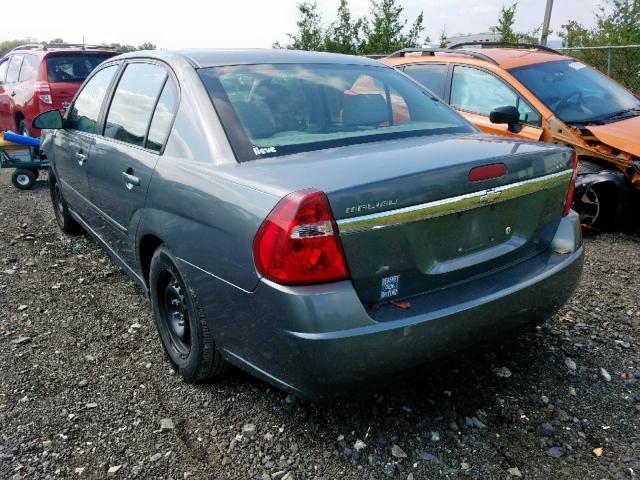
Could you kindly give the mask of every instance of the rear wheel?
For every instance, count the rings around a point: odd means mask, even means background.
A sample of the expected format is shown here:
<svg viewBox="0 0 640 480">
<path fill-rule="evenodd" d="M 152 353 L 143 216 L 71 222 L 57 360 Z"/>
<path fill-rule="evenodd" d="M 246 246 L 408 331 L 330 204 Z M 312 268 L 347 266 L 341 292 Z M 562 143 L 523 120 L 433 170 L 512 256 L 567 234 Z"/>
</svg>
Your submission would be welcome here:
<svg viewBox="0 0 640 480">
<path fill-rule="evenodd" d="M 574 208 L 579 214 L 580 218 L 580 222 L 584 225 L 599 229 L 607 229 L 613 226 L 615 222 L 618 206 L 618 200 L 617 187 L 612 184 L 605 183 L 603 184 L 589 185 L 577 196 L 574 199 Z"/>
<path fill-rule="evenodd" d="M 32 188 L 35 182 L 36 178 L 32 171 L 28 169 L 16 169 L 12 175 L 12 184 L 17 188 L 21 190 L 27 190 Z"/>
<path fill-rule="evenodd" d="M 164 350 L 173 368 L 187 381 L 198 382 L 217 376 L 227 370 L 228 366 L 215 345 L 202 311 L 184 278 L 178 269 L 175 257 L 166 246 L 162 245 L 154 252 L 151 262 L 149 278 L 151 302 L 156 324 Z"/>
<path fill-rule="evenodd" d="M 50 173 L 49 178 L 50 195 L 56 221 L 60 229 L 65 233 L 72 235 L 78 234 L 82 232 L 82 228 L 71 215 L 64 199 L 58 182 L 53 174 Z"/>
<path fill-rule="evenodd" d="M 29 137 L 33 137 L 33 135 L 26 121 L 27 120 L 22 119 L 19 124 L 18 129 L 19 134 Z M 30 147 L 31 158 L 35 158 L 36 153 L 34 148 Z M 37 174 L 36 177 L 37 179 Z"/>
</svg>

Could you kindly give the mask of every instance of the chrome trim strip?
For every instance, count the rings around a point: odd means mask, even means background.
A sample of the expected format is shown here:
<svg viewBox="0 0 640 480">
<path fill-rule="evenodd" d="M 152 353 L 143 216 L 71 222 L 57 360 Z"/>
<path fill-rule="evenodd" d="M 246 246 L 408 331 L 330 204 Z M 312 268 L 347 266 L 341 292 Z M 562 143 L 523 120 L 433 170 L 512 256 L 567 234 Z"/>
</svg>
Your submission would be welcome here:
<svg viewBox="0 0 640 480">
<path fill-rule="evenodd" d="M 574 171 L 569 169 L 563 171 L 540 177 L 458 196 L 412 206 L 356 217 L 337 220 L 340 235 L 346 235 L 398 225 L 448 215 L 507 201 L 539 191 L 555 187 L 568 182 Z"/>
</svg>

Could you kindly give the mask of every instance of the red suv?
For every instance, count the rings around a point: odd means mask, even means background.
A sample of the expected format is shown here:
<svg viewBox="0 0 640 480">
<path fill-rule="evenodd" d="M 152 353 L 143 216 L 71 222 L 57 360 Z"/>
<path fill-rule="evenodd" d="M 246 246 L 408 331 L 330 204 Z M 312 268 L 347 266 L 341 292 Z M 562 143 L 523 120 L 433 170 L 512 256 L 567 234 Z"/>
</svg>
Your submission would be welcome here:
<svg viewBox="0 0 640 480">
<path fill-rule="evenodd" d="M 92 70 L 105 60 L 119 53 L 104 47 L 68 44 L 30 44 L 15 48 L 0 59 L 0 131 L 10 130 L 30 136 L 39 136 L 40 132 L 30 126 L 34 117 L 47 110 L 58 109 L 63 115 L 79 87 Z"/>
</svg>

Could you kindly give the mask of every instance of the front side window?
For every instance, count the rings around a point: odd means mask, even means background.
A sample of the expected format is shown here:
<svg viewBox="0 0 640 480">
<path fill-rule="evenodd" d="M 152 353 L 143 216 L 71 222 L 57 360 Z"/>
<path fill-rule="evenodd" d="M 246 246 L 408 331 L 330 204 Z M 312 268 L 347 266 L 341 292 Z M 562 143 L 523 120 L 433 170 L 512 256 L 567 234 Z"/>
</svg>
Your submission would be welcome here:
<svg viewBox="0 0 640 480">
<path fill-rule="evenodd" d="M 128 65 L 118 83 L 107 115 L 105 127 L 104 136 L 118 140 L 138 146 L 144 146 L 145 139 L 150 120 L 158 97 L 167 77 L 166 71 L 161 66 L 143 63 L 133 63 Z"/>
<path fill-rule="evenodd" d="M 7 72 L 6 83 L 11 84 L 9 83 L 14 83 L 18 81 L 19 75 L 20 70 L 23 59 L 23 55 L 13 55 L 10 60 Z"/>
<path fill-rule="evenodd" d="M 53 83 L 78 83 L 84 81 L 93 70 L 102 62 L 114 55 L 77 53 L 79 54 L 50 55 L 46 58 L 48 82 Z"/>
<path fill-rule="evenodd" d="M 530 125 L 539 126 L 541 117 L 529 104 L 504 82 L 492 74 L 476 68 L 457 65 L 454 69 L 451 90 L 451 98 L 450 103 L 453 108 L 481 115 L 488 116 L 494 108 L 505 106 L 516 106 L 520 114 L 520 121 Z"/>
<path fill-rule="evenodd" d="M 605 75 L 579 62 L 572 60 L 562 60 L 514 68 L 509 71 L 516 78 L 564 122 L 569 123 L 604 123 L 617 120 L 623 117 L 640 115 L 640 100 L 628 91 Z"/>
<path fill-rule="evenodd" d="M 265 64 L 206 68 L 198 71 L 210 95 L 237 157 L 240 161 L 374 141 L 445 133 L 474 132 L 473 128 L 456 113 L 429 93 L 391 68 L 372 66 L 319 64 Z"/>
<path fill-rule="evenodd" d="M 417 64 L 415 65 L 408 65 L 404 68 L 404 72 L 430 90 L 440 98 L 444 97 L 445 84 L 447 73 L 447 65 L 443 64 Z"/>
<path fill-rule="evenodd" d="M 27 81 L 31 81 L 36 79 L 38 64 L 39 66 L 39 58 L 33 55 L 25 55 L 22 64 L 19 76 L 19 82 Z"/>
<path fill-rule="evenodd" d="M 9 63 L 8 59 L 0 64 L 0 84 L 4 84 L 6 80 L 6 76 Z"/>
<path fill-rule="evenodd" d="M 112 65 L 101 70 L 94 75 L 87 83 L 79 94 L 69 112 L 66 121 L 66 128 L 82 131 L 88 133 L 96 133 L 98 119 L 103 101 L 110 84 L 117 69 L 117 65 Z"/>
</svg>

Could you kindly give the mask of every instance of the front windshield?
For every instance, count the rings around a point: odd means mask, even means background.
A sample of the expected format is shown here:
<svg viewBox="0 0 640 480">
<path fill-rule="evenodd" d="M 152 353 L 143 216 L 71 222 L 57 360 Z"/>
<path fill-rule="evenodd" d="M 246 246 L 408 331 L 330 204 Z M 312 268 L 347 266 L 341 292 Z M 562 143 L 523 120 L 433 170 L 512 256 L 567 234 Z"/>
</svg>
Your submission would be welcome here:
<svg viewBox="0 0 640 480">
<path fill-rule="evenodd" d="M 593 69 L 579 62 L 572 60 L 563 60 L 514 68 L 509 71 L 565 123 L 603 123 L 619 119 L 623 116 L 640 115 L 640 100 L 609 78 Z"/>
<path fill-rule="evenodd" d="M 323 64 L 266 64 L 207 68 L 198 71 L 211 97 L 235 152 L 240 161 L 366 142 L 440 133 L 474 132 L 473 128 L 455 112 L 401 74 L 387 67 Z"/>
</svg>

